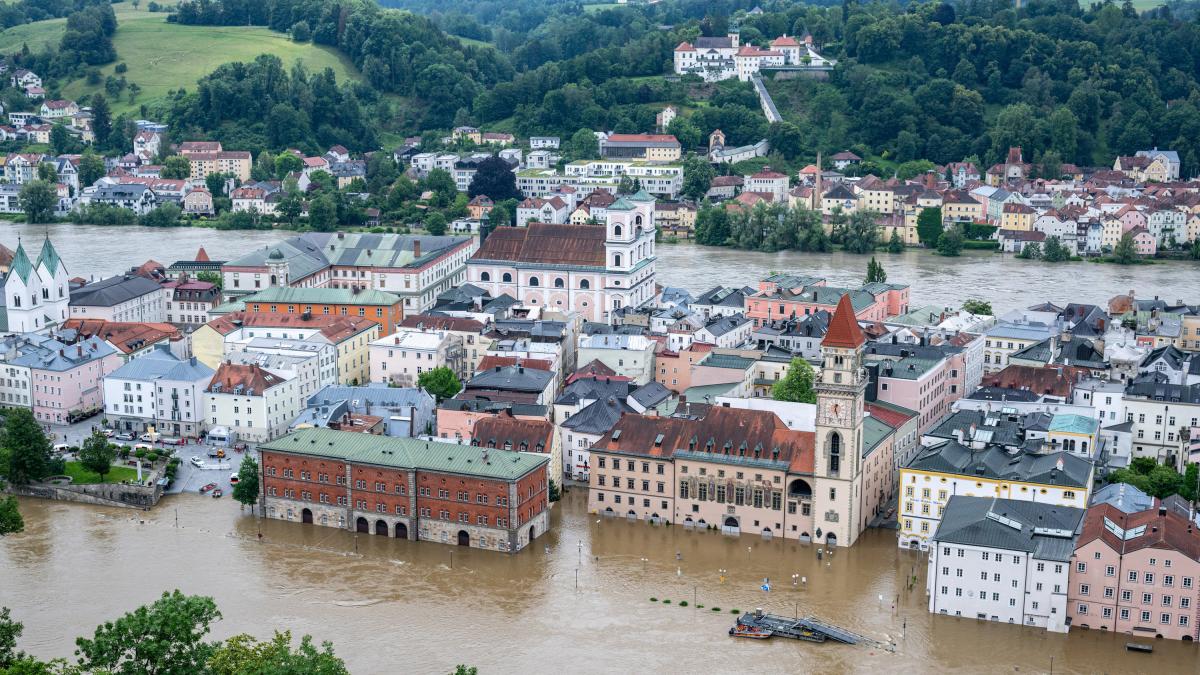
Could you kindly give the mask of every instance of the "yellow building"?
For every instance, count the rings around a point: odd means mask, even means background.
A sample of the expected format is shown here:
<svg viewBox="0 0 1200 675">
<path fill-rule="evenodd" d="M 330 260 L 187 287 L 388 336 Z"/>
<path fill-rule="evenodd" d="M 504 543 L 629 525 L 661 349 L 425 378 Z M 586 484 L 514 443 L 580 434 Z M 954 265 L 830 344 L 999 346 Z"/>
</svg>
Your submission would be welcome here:
<svg viewBox="0 0 1200 675">
<path fill-rule="evenodd" d="M 249 151 L 218 151 L 216 152 L 198 152 L 187 155 L 191 168 L 190 178 L 196 180 L 202 180 L 209 175 L 217 173 L 230 174 L 240 181 L 248 181 L 251 176 L 252 157 Z"/>
<path fill-rule="evenodd" d="M 1036 211 L 1031 207 L 1025 204 L 1017 203 L 1007 203 L 1003 206 L 1001 223 L 1000 228 L 1010 230 L 1031 231 L 1033 228 L 1033 223 L 1036 216 Z"/>
<path fill-rule="evenodd" d="M 1090 461 L 1065 451 L 1037 454 L 1019 451 L 1014 454 L 1003 446 L 979 443 L 968 439 L 965 444 L 954 439 L 938 439 L 937 443 L 923 447 L 909 465 L 900 468 L 899 523 L 898 543 L 899 547 L 926 550 L 939 523 L 946 504 L 951 497 L 957 495 L 1031 501 L 1085 509 L 1088 504 L 1095 466 Z"/>
<path fill-rule="evenodd" d="M 963 191 L 948 191 L 943 199 L 942 212 L 944 221 L 961 222 L 982 222 L 986 219 L 984 205 L 967 192 Z"/>
</svg>

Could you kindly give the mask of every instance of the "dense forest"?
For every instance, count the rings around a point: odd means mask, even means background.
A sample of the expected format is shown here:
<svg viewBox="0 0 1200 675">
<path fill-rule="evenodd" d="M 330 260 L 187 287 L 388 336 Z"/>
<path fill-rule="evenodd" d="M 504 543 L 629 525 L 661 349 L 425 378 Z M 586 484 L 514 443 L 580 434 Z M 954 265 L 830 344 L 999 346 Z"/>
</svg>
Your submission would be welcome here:
<svg viewBox="0 0 1200 675">
<path fill-rule="evenodd" d="M 1114 156 L 1157 145 L 1179 150 L 1187 175 L 1200 171 L 1200 32 L 1193 0 L 1138 14 L 1127 1 L 1080 4 L 1075 0 L 1030 0 L 1017 9 L 1010 0 L 797 3 L 786 0 L 666 0 L 652 5 L 588 6 L 576 0 L 382 0 L 386 8 L 367 0 L 183 0 L 168 19 L 183 24 L 261 26 L 340 51 L 360 70 L 361 82 L 337 82 L 331 74 L 290 70 L 270 60 L 223 66 L 140 113 L 167 119 L 179 132 L 207 135 L 252 149 L 316 147 L 337 141 L 358 150 L 387 145 L 400 135 L 471 124 L 496 130 L 570 137 L 580 130 L 649 131 L 661 106 L 674 103 L 683 115 L 671 128 L 689 150 L 702 146 L 713 128 L 721 128 L 734 145 L 770 138 L 773 166 L 795 168 L 823 153 L 854 149 L 876 173 L 910 173 L 920 166 L 970 158 L 984 168 L 1018 144 L 1027 160 L 1049 167 L 1062 163 L 1108 165 Z M 823 53 L 839 62 L 827 79 L 771 79 L 767 81 L 786 121 L 768 126 L 749 85 L 734 81 L 707 85 L 692 77 L 670 78 L 673 49 L 679 42 L 738 29 L 743 43 L 764 44 L 775 36 L 811 34 Z M 85 68 L 112 61 L 113 11 L 104 0 L 20 0 L 0 5 L 0 19 L 7 25 L 66 15 L 69 26 L 58 51 L 16 54 L 16 64 L 63 81 Z"/>
</svg>

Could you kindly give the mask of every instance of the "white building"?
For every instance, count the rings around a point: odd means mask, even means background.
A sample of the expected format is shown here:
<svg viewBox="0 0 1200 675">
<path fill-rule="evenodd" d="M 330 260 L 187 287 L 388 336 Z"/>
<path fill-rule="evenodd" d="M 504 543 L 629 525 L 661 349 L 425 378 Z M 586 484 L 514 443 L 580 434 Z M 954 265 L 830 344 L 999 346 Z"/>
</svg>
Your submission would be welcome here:
<svg viewBox="0 0 1200 675">
<path fill-rule="evenodd" d="M 321 334 L 303 340 L 268 338 L 255 338 L 245 342 L 226 342 L 226 359 L 231 363 L 247 365 L 254 364 L 295 383 L 298 395 L 305 399 L 326 386 L 337 384 L 339 380 L 336 346 Z"/>
<path fill-rule="evenodd" d="M 208 384 L 204 398 L 208 425 L 225 427 L 236 439 L 254 443 L 265 442 L 286 433 L 290 422 L 299 414 L 303 404 L 295 383 L 288 381 L 258 366 L 223 363 Z"/>
<path fill-rule="evenodd" d="M 1054 632 L 1068 632 L 1067 609 L 1068 574 L 1077 534 L 1086 509 L 1051 504 L 983 497 L 956 496 L 951 499 L 930 547 L 926 588 L 931 613 L 1039 627 Z"/>
<path fill-rule="evenodd" d="M 577 362 L 582 363 L 600 362 L 612 369 L 617 375 L 631 378 L 639 386 L 654 380 L 654 354 L 657 342 L 643 335 L 604 334 L 580 335 Z"/>
<path fill-rule="evenodd" d="M 100 319 L 116 322 L 162 323 L 166 321 L 166 307 L 171 298 L 171 290 L 148 278 L 134 275 L 121 275 L 86 284 L 71 291 L 70 296 L 70 319 Z"/>
<path fill-rule="evenodd" d="M 416 386 L 419 375 L 436 368 L 450 366 L 453 351 L 461 348 L 461 341 L 446 331 L 424 331 L 420 329 L 400 329 L 395 333 L 371 342 L 368 347 L 368 355 L 370 366 L 370 381 L 376 383 L 393 383 L 402 387 Z"/>
<path fill-rule="evenodd" d="M 194 357 L 182 358 L 172 353 L 168 344 L 160 344 L 148 353 L 127 363 L 104 378 L 105 416 L 114 428 L 140 432 L 152 426 L 162 434 L 179 437 L 199 437 L 205 427 L 204 392 L 215 372 Z"/>
<path fill-rule="evenodd" d="M 61 323 L 68 319 L 69 299 L 68 272 L 57 252 L 47 237 L 44 241 L 37 259 L 31 262 L 23 247 L 19 242 L 3 284 L 4 288 L 3 310 L 6 315 L 6 330 L 13 333 L 37 332 Z"/>
</svg>

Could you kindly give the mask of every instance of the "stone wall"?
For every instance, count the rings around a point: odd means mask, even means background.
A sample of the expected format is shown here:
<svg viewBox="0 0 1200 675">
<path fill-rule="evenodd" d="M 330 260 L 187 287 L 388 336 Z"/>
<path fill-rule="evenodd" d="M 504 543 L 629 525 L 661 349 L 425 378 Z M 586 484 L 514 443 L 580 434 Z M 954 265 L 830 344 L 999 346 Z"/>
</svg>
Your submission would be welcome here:
<svg viewBox="0 0 1200 675">
<path fill-rule="evenodd" d="M 83 503 L 104 506 L 113 506 L 129 508 L 148 509 L 156 505 L 163 494 L 158 485 L 150 486 L 111 483 L 82 485 L 64 484 L 41 484 L 25 486 L 9 486 L 9 491 L 15 495 Z"/>
</svg>

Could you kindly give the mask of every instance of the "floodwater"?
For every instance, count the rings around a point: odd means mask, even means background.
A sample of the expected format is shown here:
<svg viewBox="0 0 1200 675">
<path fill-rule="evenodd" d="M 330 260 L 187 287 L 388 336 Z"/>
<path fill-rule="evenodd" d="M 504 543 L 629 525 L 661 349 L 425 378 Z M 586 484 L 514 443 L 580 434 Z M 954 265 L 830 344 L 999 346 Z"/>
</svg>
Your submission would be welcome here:
<svg viewBox="0 0 1200 675">
<path fill-rule="evenodd" d="M 926 613 L 921 554 L 896 548 L 893 530 L 869 530 L 855 547 L 818 560 L 816 546 L 749 536 L 735 537 L 588 515 L 583 489 L 574 489 L 553 509 L 552 530 L 515 555 L 349 533 L 318 526 L 259 520 L 230 501 L 189 494 L 167 497 L 151 513 L 36 500 L 21 500 L 27 532 L 0 540 L 0 602 L 27 626 L 18 647 L 42 657 L 71 657 L 74 637 L 171 589 L 214 596 L 224 618 L 215 625 L 215 639 L 246 631 L 263 638 L 279 628 L 331 641 L 354 673 L 448 673 L 459 663 L 477 665 L 483 673 L 538 673 L 565 668 L 579 673 L 690 672 L 823 673 L 986 673 L 1049 672 L 1064 673 L 1200 672 L 1200 646 L 1157 640 L 1152 656 L 1125 651 L 1126 636 L 1077 629 L 1068 635 Z M 802 643 L 788 640 L 739 641 L 726 635 L 735 610 L 757 608 L 780 614 L 812 614 L 883 641 L 895 640 L 895 653 L 876 647 Z M 910 591 L 907 582 L 914 568 L 919 579 Z M 764 578 L 770 579 L 770 593 L 760 590 Z"/>
<path fill-rule="evenodd" d="M 900 254 L 876 253 L 891 281 L 910 284 L 912 306 L 932 304 L 957 307 L 969 296 L 989 300 L 998 313 L 1046 301 L 1061 303 L 1073 301 L 1103 304 L 1113 296 L 1136 288 L 1138 296 L 1193 301 L 1200 284 L 1200 262 L 1166 261 L 1151 265 L 1129 267 L 1081 262 L 1057 264 L 1016 260 L 1010 255 L 969 251 L 959 258 L 944 258 L 924 251 L 910 250 Z M 39 246 L 43 235 L 49 231 L 72 276 L 97 277 L 109 276 L 153 259 L 167 266 L 177 260 L 191 260 L 202 245 L 213 260 L 229 259 L 296 234 L 288 231 L 219 231 L 206 228 L 177 228 L 111 227 L 65 224 L 31 225 L 0 222 L 0 243 L 15 249 L 18 236 Z M 793 252 L 766 253 L 700 246 L 689 243 L 658 245 L 658 283 L 683 288 L 698 294 L 718 285 L 755 285 L 759 279 L 776 270 L 827 277 L 830 285 L 856 286 L 862 282 L 869 257 L 844 253 L 812 254 Z"/>
</svg>

